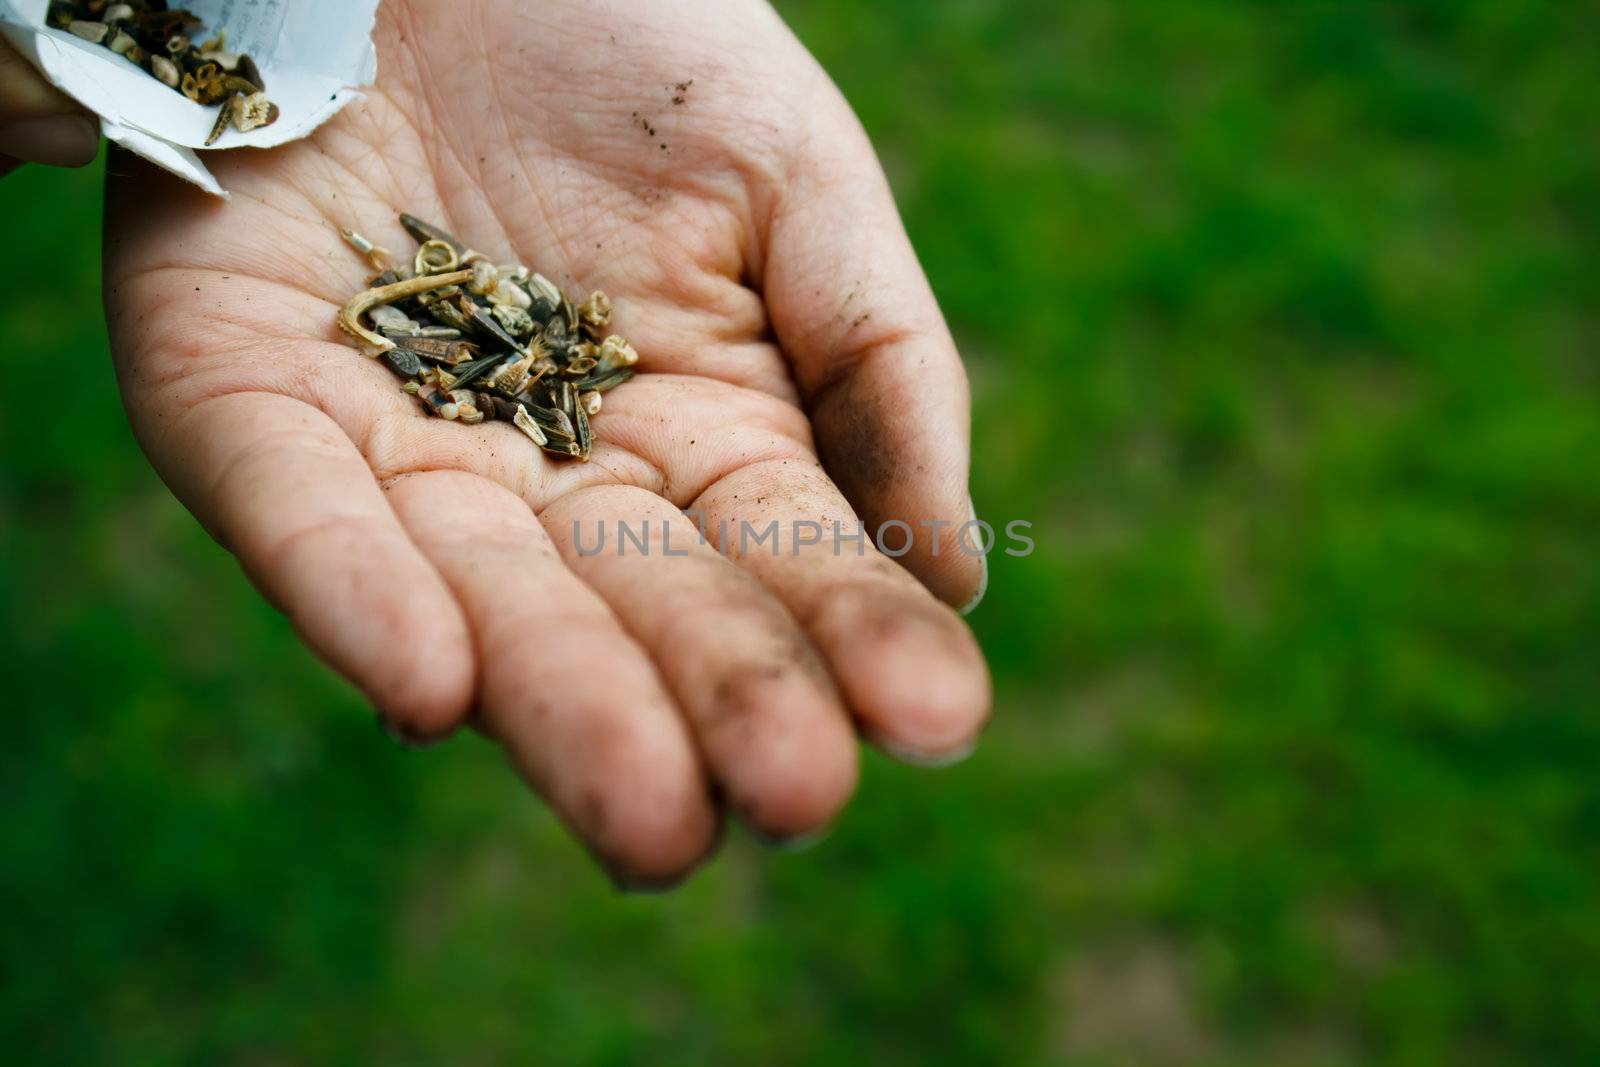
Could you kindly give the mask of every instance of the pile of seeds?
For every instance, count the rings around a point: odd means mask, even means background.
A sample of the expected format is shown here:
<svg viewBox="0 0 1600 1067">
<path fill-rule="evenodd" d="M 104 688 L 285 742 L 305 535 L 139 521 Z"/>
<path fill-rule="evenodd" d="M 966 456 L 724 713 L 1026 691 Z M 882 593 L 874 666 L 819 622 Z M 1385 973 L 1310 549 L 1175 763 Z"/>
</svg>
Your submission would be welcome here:
<svg viewBox="0 0 1600 1067">
<path fill-rule="evenodd" d="M 227 51 L 225 31 L 219 30 L 212 40 L 196 44 L 192 37 L 202 29 L 202 20 L 188 11 L 167 8 L 166 0 L 51 0 L 46 18 L 49 25 L 106 48 L 149 72 L 155 78 L 202 106 L 222 106 L 205 144 L 213 144 L 231 124 L 242 133 L 274 123 L 280 111 L 266 96 L 262 77 L 250 55 Z"/>
<path fill-rule="evenodd" d="M 470 425 L 496 419 L 511 422 L 549 454 L 588 460 L 592 444 L 590 417 L 600 413 L 603 393 L 631 379 L 639 356 L 624 338 L 604 334 L 612 313 L 607 294 L 597 291 L 575 306 L 551 281 L 520 264 L 496 267 L 486 255 L 468 249 L 449 234 L 410 215 L 400 215 L 401 224 L 420 244 L 409 264 L 397 264 L 389 252 L 351 230 L 342 235 L 380 273 L 339 312 L 339 327 L 360 342 L 366 354 L 382 359 L 431 415 Z"/>
</svg>

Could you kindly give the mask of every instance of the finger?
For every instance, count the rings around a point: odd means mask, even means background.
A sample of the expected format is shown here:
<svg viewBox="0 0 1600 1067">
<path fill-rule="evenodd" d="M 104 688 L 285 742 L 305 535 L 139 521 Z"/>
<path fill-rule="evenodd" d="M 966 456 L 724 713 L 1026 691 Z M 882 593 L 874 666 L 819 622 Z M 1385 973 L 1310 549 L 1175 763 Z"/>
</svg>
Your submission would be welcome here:
<svg viewBox="0 0 1600 1067">
<path fill-rule="evenodd" d="M 603 602 L 564 566 L 532 511 L 510 491 L 471 474 L 433 472 L 403 476 L 390 482 L 389 499 L 420 546 L 436 563 L 465 606 L 482 666 L 480 713 L 487 732 L 503 745 L 516 765 L 622 884 L 634 887 L 668 885 L 684 876 L 716 844 L 717 818 L 690 735 L 646 655 Z"/>
<path fill-rule="evenodd" d="M 153 460 L 175 492 L 224 546 L 232 550 L 255 585 L 288 617 L 309 646 L 363 689 L 391 725 L 413 737 L 437 737 L 460 725 L 471 708 L 473 680 L 472 651 L 465 621 L 447 587 L 403 530 L 354 445 L 322 414 L 293 400 L 264 394 L 241 394 L 201 401 L 163 433 L 145 436 Z"/>
<path fill-rule="evenodd" d="M 625 627 L 644 645 L 691 723 L 710 770 L 735 812 L 750 826 L 769 838 L 784 839 L 816 833 L 834 819 L 855 790 L 858 750 L 849 717 L 821 658 L 783 605 L 750 576 L 699 540 L 697 527 L 668 502 L 642 489 L 614 486 L 586 490 L 557 500 L 540 517 L 570 568 L 612 606 Z"/>
<path fill-rule="evenodd" d="M 849 542 L 834 536 L 858 531 L 858 520 L 838 491 L 815 464 L 779 461 L 745 467 L 712 486 L 695 505 L 704 512 L 707 535 L 783 601 L 827 660 L 865 734 L 894 755 L 920 762 L 941 762 L 960 757 L 972 747 L 987 718 L 990 696 L 986 665 L 973 637 L 955 613 L 862 538 Z"/>
<path fill-rule="evenodd" d="M 99 145 L 99 124 L 71 99 L 48 84 L 33 66 L 4 40 L 0 38 L 0 154 L 19 160 L 69 167 L 83 166 L 95 159 Z"/>
<path fill-rule="evenodd" d="M 961 526 L 973 519 L 969 493 L 969 392 L 963 367 L 931 290 L 903 228 L 885 178 L 866 139 L 841 99 L 835 102 L 849 135 L 807 141 L 805 159 L 773 210 L 763 285 L 776 333 L 791 360 L 824 466 L 871 530 L 892 519 L 910 523 L 919 535 L 901 561 L 940 598 L 954 606 L 971 605 L 986 582 L 983 557 L 956 551 Z"/>
</svg>

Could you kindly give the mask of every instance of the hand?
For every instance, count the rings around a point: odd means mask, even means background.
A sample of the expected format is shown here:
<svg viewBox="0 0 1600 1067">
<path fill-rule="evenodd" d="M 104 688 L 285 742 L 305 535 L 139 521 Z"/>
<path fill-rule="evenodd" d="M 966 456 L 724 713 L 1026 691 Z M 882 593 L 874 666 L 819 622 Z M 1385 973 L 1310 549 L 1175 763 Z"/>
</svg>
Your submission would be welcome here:
<svg viewBox="0 0 1600 1067">
<path fill-rule="evenodd" d="M 783 839 L 823 828 L 847 801 L 857 777 L 855 729 L 897 754 L 937 761 L 970 747 L 988 714 L 988 679 L 979 649 L 952 609 L 980 592 L 982 562 L 957 548 L 956 527 L 969 520 L 966 378 L 868 143 L 840 94 L 763 1 L 606 4 L 590 1 L 385 2 L 376 32 L 382 74 L 374 91 L 304 143 L 207 157 L 234 200 L 226 205 L 119 158 L 107 199 L 107 299 L 119 374 L 135 433 L 166 481 L 323 657 L 363 688 L 391 724 L 414 737 L 439 737 L 468 720 L 502 744 L 520 770 L 624 884 L 655 885 L 680 877 L 715 845 L 718 797 L 760 834 Z M 500 262 L 521 260 L 575 294 L 604 288 L 618 308 L 614 325 L 642 353 L 641 376 L 606 396 L 591 463 L 551 462 L 509 424 L 460 425 L 427 418 L 380 363 L 362 357 L 334 327 L 335 311 L 371 273 L 337 236 L 344 225 L 409 256 L 399 210 L 433 220 Z M 918 543 L 901 562 L 824 543 L 791 555 L 790 521 L 853 522 L 909 521 Z M 698 546 L 688 507 L 701 509 L 714 536 L 720 521 L 782 524 L 783 549 Z M 648 520 L 657 532 L 654 553 L 579 555 L 572 538 Z M 661 523 L 671 525 L 673 550 L 695 546 L 687 559 L 659 553 Z M 935 543 L 922 520 L 948 522 Z"/>
<path fill-rule="evenodd" d="M 2 38 L 0 38 L 0 176 L 6 175 L 26 161 L 77 168 L 93 161 L 99 150 L 99 124 L 69 98 L 54 88 Z"/>
</svg>

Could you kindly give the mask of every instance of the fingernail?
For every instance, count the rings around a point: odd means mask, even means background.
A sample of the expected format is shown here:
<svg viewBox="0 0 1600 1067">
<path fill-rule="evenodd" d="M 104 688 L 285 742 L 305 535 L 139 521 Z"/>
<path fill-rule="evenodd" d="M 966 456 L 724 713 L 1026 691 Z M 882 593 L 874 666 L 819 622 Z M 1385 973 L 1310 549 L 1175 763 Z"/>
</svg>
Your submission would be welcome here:
<svg viewBox="0 0 1600 1067">
<path fill-rule="evenodd" d="M 771 836 L 747 824 L 745 828 L 760 845 L 769 850 L 786 854 L 798 854 L 814 848 L 827 839 L 833 831 L 831 826 L 810 833 L 787 836 Z"/>
<path fill-rule="evenodd" d="M 665 895 L 684 886 L 721 847 L 726 837 L 727 820 L 719 820 L 714 834 L 703 852 L 680 872 L 657 875 L 642 875 L 625 869 L 621 862 L 614 860 L 591 844 L 589 850 L 597 864 L 610 880 L 617 892 L 624 895 L 644 897 Z"/>
<path fill-rule="evenodd" d="M 687 881 L 693 871 L 669 878 L 645 879 L 605 866 L 605 870 L 617 891 L 623 895 L 643 897 L 663 896 L 677 889 Z"/>
<path fill-rule="evenodd" d="M 616 890 L 624 896 L 665 896 L 681 886 L 699 870 L 698 865 L 671 875 L 656 875 L 649 877 L 625 870 L 599 854 L 595 854 L 598 864 Z"/>
<path fill-rule="evenodd" d="M 81 115 L 55 115 L 19 120 L 0 128 L 0 153 L 30 162 L 63 167 L 81 167 L 93 161 L 99 150 L 99 128 L 95 122 Z"/>
<path fill-rule="evenodd" d="M 959 609 L 959 615 L 966 616 L 976 609 L 985 597 L 989 583 L 989 568 L 987 553 L 979 555 L 980 567 L 980 580 L 977 590 L 971 599 Z M 975 504 L 969 495 L 969 522 L 977 522 Z"/>
<path fill-rule="evenodd" d="M 392 721 L 386 716 L 379 714 L 376 718 L 377 725 L 394 743 L 403 748 L 411 750 L 421 750 L 433 747 L 442 742 L 445 738 L 428 738 Z"/>
<path fill-rule="evenodd" d="M 956 765 L 970 758 L 977 749 L 979 742 L 977 738 L 955 748 L 933 752 L 922 750 L 878 737 L 872 737 L 871 743 L 887 755 L 897 761 L 920 768 L 937 769 Z"/>
</svg>

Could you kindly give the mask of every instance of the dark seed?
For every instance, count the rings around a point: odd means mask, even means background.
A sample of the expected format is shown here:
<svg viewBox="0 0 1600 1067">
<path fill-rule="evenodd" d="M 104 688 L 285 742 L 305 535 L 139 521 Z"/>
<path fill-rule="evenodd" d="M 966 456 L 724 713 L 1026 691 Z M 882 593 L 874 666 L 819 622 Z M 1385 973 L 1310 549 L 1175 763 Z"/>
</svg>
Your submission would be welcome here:
<svg viewBox="0 0 1600 1067">
<path fill-rule="evenodd" d="M 421 357 L 431 362 L 452 368 L 477 359 L 479 355 L 478 347 L 470 342 L 438 339 L 423 337 L 389 337 L 400 346 L 411 350 Z"/>
<path fill-rule="evenodd" d="M 423 363 L 417 353 L 407 348 L 399 347 L 383 353 L 383 359 L 393 372 L 404 378 L 417 378 L 423 373 Z"/>
<path fill-rule="evenodd" d="M 267 89 L 257 65 L 251 56 L 243 53 L 240 57 L 236 73 L 241 77 L 263 90 Z"/>
<path fill-rule="evenodd" d="M 578 458 L 585 461 L 589 458 L 592 447 L 592 432 L 589 418 L 583 404 L 576 401 L 573 410 L 573 420 L 576 430 L 576 442 L 579 449 Z"/>
<path fill-rule="evenodd" d="M 457 378 L 454 388 L 464 388 L 482 378 L 492 370 L 505 363 L 509 357 L 504 353 L 497 353 L 464 365 L 454 372 Z"/>
<path fill-rule="evenodd" d="M 496 395 L 479 393 L 479 405 L 486 415 L 497 420 L 509 422 L 513 421 L 519 406 L 516 402 Z"/>
<path fill-rule="evenodd" d="M 494 339 L 508 349 L 520 351 L 521 346 L 499 323 L 493 316 L 466 294 L 461 294 L 455 298 L 455 307 L 472 328 L 481 335 Z"/>
<path fill-rule="evenodd" d="M 594 391 L 603 393 L 629 380 L 636 374 L 632 368 L 622 368 L 612 371 L 592 374 L 573 382 L 574 386 L 581 391 Z"/>
<path fill-rule="evenodd" d="M 408 214 L 401 214 L 399 220 L 401 224 L 413 238 L 422 243 L 432 240 L 442 241 L 450 245 L 458 256 L 464 254 L 467 249 L 451 235 L 436 226 Z"/>
</svg>

